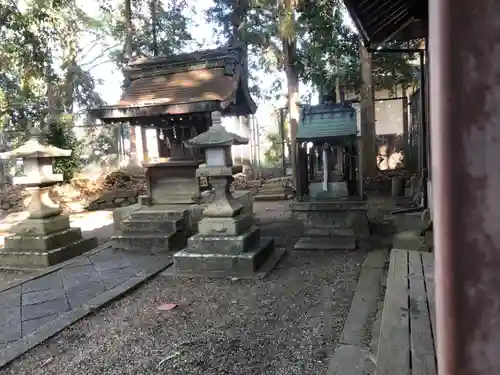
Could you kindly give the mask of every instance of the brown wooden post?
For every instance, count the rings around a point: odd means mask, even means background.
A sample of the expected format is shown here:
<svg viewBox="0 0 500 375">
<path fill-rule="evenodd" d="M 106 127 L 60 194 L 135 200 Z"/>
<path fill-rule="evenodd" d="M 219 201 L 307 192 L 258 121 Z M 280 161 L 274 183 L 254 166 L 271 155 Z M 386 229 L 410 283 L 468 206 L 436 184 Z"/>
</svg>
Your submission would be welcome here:
<svg viewBox="0 0 500 375">
<path fill-rule="evenodd" d="M 500 374 L 500 213 L 500 66 L 498 62 L 500 57 L 500 7 L 497 1 L 449 0 L 429 1 L 430 30 L 429 35 L 431 116 L 430 121 L 432 155 L 436 270 L 437 347 L 439 375 L 485 375 Z"/>
<path fill-rule="evenodd" d="M 402 118 L 403 128 L 403 147 L 405 166 L 407 165 L 407 161 L 409 160 L 409 132 L 408 109 L 408 98 L 406 95 L 405 91 L 403 90 L 404 95 L 402 99 L 402 112 L 403 120 Z"/>
</svg>

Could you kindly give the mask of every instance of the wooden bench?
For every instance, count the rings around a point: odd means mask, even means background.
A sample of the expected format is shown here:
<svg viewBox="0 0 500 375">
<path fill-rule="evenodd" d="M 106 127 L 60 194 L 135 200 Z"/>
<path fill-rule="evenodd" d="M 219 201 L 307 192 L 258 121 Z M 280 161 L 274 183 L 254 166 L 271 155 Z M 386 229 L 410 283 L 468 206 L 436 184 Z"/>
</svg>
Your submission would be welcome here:
<svg viewBox="0 0 500 375">
<path fill-rule="evenodd" d="M 376 375 L 436 375 L 437 371 L 435 345 L 436 331 L 434 288 L 434 258 L 433 254 L 416 251 L 399 250 L 393 249 L 391 253 L 379 341 L 377 357 Z"/>
</svg>

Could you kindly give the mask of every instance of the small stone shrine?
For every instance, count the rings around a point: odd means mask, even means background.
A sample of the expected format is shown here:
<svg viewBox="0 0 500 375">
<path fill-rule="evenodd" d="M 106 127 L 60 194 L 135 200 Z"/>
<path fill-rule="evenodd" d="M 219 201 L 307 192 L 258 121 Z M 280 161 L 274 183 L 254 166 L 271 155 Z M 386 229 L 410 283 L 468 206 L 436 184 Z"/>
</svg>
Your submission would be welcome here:
<svg viewBox="0 0 500 375">
<path fill-rule="evenodd" d="M 297 201 L 291 202 L 290 209 L 294 218 L 302 222 L 304 226 L 304 234 L 295 245 L 295 250 L 351 250 L 365 246 L 370 236 L 367 212 L 367 207 L 362 189 L 361 166 L 358 154 L 357 118 L 355 109 L 349 102 L 335 103 L 325 102 L 314 106 L 303 106 L 296 136 L 297 142 L 302 146 L 297 149 Z"/>
<path fill-rule="evenodd" d="M 209 130 L 185 142 L 187 147 L 198 147 L 205 152 L 206 166 L 198 168 L 196 176 L 209 178 L 211 185 L 215 190 L 214 199 L 203 212 L 204 218 L 198 223 L 199 233 L 189 238 L 187 247 L 174 255 L 174 268 L 173 273 L 178 275 L 219 276 L 230 276 L 242 277 L 263 276 L 273 268 L 284 252 L 275 252 L 273 239 L 260 239 L 260 230 L 254 224 L 252 215 L 243 211 L 243 207 L 233 196 L 230 191 L 230 187 L 234 174 L 241 172 L 242 166 L 233 166 L 231 151 L 231 146 L 245 144 L 249 141 L 225 130 L 220 123 L 220 113 L 214 112 L 212 116 L 214 124 Z"/>
<path fill-rule="evenodd" d="M 16 267 L 41 267 L 53 265 L 69 259 L 88 251 L 97 246 L 97 238 L 82 239 L 81 228 L 70 228 L 69 216 L 63 215 L 60 206 L 54 203 L 49 196 L 50 188 L 63 180 L 62 175 L 53 173 L 52 163 L 54 158 L 71 156 L 71 150 L 65 150 L 50 146 L 42 145 L 35 135 L 30 140 L 18 148 L 8 152 L 1 153 L 0 158 L 4 159 L 17 158 L 23 158 L 24 176 L 13 178 L 14 185 L 24 185 L 27 193 L 31 194 L 31 201 L 26 210 L 29 215 L 27 219 L 23 221 L 13 228 L 14 234 L 5 238 L 5 247 L 0 250 L 0 265 Z"/>
</svg>

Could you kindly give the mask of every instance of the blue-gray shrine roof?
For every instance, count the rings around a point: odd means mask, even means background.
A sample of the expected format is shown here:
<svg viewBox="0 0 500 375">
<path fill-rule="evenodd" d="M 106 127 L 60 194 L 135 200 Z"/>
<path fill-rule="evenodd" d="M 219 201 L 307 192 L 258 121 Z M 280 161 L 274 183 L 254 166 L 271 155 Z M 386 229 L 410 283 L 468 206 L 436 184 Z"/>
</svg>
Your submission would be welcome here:
<svg viewBox="0 0 500 375">
<path fill-rule="evenodd" d="M 347 138 L 351 138 L 357 136 L 357 114 L 355 109 L 351 104 L 347 103 L 334 103 L 315 105 L 314 106 L 308 105 L 302 106 L 301 110 L 296 139 L 300 141 L 308 141 L 334 139 Z"/>
</svg>

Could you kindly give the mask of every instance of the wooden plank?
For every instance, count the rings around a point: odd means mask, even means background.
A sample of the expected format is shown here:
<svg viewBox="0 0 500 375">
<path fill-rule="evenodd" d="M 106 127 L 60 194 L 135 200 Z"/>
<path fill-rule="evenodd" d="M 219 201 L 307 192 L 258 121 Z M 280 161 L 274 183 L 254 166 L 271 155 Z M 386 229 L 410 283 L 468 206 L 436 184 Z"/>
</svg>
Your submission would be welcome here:
<svg viewBox="0 0 500 375">
<path fill-rule="evenodd" d="M 436 339 L 437 340 L 436 328 L 437 328 L 436 316 L 435 299 L 434 258 L 434 254 L 430 253 L 423 253 L 421 254 L 423 266 L 425 278 L 425 283 L 427 294 L 427 300 L 430 313 L 432 329 L 435 345 L 437 345 Z"/>
<path fill-rule="evenodd" d="M 427 299 L 424 280 L 421 252 L 415 251 L 408 251 L 409 275 L 410 317 L 410 332 L 412 375 L 437 375 L 434 346 L 432 337 L 430 316 L 427 304 Z"/>
<path fill-rule="evenodd" d="M 408 251 L 393 249 L 391 253 L 389 269 L 387 279 L 387 285 L 384 304 L 378 350 L 376 375 L 410 375 L 410 352 L 408 294 Z"/>
</svg>

